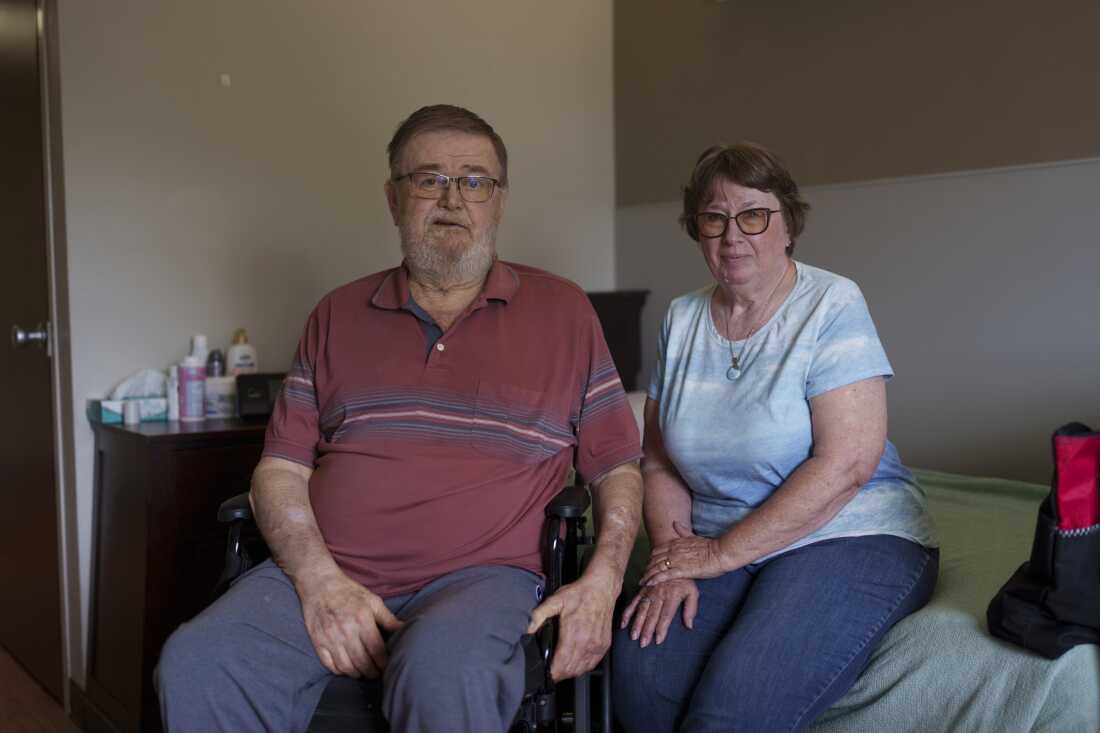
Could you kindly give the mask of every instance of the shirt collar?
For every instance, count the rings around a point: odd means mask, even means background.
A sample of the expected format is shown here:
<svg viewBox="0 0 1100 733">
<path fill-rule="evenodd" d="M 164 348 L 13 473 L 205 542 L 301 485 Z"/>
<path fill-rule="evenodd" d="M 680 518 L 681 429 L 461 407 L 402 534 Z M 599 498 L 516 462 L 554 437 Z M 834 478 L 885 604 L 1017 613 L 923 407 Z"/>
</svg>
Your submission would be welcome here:
<svg viewBox="0 0 1100 733">
<path fill-rule="evenodd" d="M 401 266 L 390 271 L 383 280 L 370 300 L 371 304 L 384 309 L 393 310 L 401 309 L 411 298 L 409 286 L 407 265 L 403 262 Z M 499 259 L 495 259 L 484 284 L 481 293 L 475 303 L 480 306 L 490 300 L 497 300 L 508 303 L 519 287 L 519 278 L 514 269 Z"/>
<path fill-rule="evenodd" d="M 482 299 L 487 300 L 498 300 L 508 303 L 519 288 L 519 278 L 514 269 L 499 259 L 495 259 L 488 275 L 482 291 Z"/>
</svg>

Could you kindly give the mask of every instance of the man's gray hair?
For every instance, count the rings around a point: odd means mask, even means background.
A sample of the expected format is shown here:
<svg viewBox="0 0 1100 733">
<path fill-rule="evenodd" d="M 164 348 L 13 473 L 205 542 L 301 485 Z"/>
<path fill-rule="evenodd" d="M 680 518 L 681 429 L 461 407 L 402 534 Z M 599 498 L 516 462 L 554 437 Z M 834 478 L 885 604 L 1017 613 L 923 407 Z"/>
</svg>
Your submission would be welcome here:
<svg viewBox="0 0 1100 733">
<path fill-rule="evenodd" d="M 417 133 L 444 130 L 452 130 L 487 137 L 492 143 L 501 168 L 500 181 L 501 187 L 507 187 L 508 180 L 507 165 L 507 151 L 503 140 L 485 120 L 468 109 L 456 106 L 440 104 L 422 107 L 414 112 L 399 125 L 387 147 L 392 179 L 409 172 L 399 170 L 402 152 L 409 141 Z"/>
</svg>

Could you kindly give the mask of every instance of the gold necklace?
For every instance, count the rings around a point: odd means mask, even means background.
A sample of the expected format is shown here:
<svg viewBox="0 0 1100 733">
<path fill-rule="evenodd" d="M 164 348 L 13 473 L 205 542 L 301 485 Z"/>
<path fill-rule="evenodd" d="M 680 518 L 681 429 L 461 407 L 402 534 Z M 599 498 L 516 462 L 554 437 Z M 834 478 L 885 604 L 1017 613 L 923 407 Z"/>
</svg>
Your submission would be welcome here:
<svg viewBox="0 0 1100 733">
<path fill-rule="evenodd" d="M 735 355 L 733 349 L 733 339 L 727 338 L 730 355 L 730 365 L 727 369 L 726 374 L 727 379 L 733 381 L 738 377 L 741 371 L 741 360 L 744 355 L 749 340 L 762 325 L 768 313 L 772 299 L 785 279 L 787 273 L 791 266 L 790 260 L 768 297 L 761 317 L 745 336 L 740 351 Z M 732 308 L 731 303 L 727 316 L 727 335 L 732 336 L 731 324 Z"/>
</svg>

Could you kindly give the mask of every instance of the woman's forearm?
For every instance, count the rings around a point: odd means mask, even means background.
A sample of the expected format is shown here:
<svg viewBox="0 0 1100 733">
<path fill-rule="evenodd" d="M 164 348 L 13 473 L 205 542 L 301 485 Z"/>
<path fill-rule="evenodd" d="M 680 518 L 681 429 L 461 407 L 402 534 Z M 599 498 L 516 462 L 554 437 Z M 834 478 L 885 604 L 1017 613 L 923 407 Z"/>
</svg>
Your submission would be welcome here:
<svg viewBox="0 0 1100 733">
<path fill-rule="evenodd" d="M 814 443 L 812 456 L 800 465 L 768 499 L 720 537 L 720 554 L 730 569 L 741 567 L 803 538 L 823 526 L 837 514 L 873 476 L 885 449 L 887 417 L 884 380 L 879 376 L 830 390 L 810 400 Z"/>
<path fill-rule="evenodd" d="M 652 545 L 656 546 L 680 537 L 673 528 L 673 522 L 678 521 L 686 527 L 691 527 L 692 500 L 690 491 L 672 462 L 666 451 L 662 432 L 660 427 L 658 403 L 651 398 L 647 398 L 644 409 L 645 430 L 643 443 L 644 457 L 640 463 L 644 486 L 643 515 L 648 536 Z"/>
<path fill-rule="evenodd" d="M 692 505 L 690 492 L 675 470 L 666 465 L 658 467 L 654 467 L 643 460 L 642 471 L 644 483 L 643 515 L 650 543 L 655 546 L 675 539 L 679 537 L 673 528 L 673 522 L 677 521 L 686 527 L 692 527 L 691 511 Z"/>
<path fill-rule="evenodd" d="M 805 537 L 826 524 L 846 505 L 870 477 L 851 462 L 815 456 L 801 464 L 770 497 L 741 521 L 725 532 L 719 539 L 720 548 L 730 570 L 742 567 Z"/>
</svg>

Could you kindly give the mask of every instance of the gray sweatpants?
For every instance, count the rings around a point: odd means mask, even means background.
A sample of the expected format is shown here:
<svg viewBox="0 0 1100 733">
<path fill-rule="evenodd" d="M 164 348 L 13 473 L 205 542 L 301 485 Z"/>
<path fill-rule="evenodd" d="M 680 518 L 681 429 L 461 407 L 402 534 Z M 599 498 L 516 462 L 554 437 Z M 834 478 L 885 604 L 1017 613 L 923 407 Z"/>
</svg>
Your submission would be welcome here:
<svg viewBox="0 0 1100 733">
<path fill-rule="evenodd" d="M 384 676 L 383 712 L 395 733 L 419 731 L 506 731 L 515 715 L 524 689 L 524 656 L 519 641 L 542 592 L 539 577 L 527 571 L 505 566 L 476 566 L 440 577 L 415 593 L 385 599 L 386 607 L 407 624 L 387 641 L 389 660 Z M 270 560 L 247 573 L 221 598 L 189 622 L 180 626 L 166 642 L 154 675 L 164 723 L 168 733 L 223 731 L 304 732 L 331 674 L 321 664 L 305 629 L 300 601 L 288 577 Z"/>
</svg>

